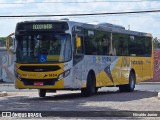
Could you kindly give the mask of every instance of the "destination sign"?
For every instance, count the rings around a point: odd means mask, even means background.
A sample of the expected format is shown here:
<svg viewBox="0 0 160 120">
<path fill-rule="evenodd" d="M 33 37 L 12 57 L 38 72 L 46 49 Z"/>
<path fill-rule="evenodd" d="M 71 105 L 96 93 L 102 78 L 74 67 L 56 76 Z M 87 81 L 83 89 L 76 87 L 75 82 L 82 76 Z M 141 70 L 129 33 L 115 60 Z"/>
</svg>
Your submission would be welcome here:
<svg viewBox="0 0 160 120">
<path fill-rule="evenodd" d="M 34 29 L 32 30 L 38 30 L 45 29 L 43 30 L 48 29 L 53 29 L 53 24 L 33 24 L 32 28 Z"/>
<path fill-rule="evenodd" d="M 17 29 L 15 30 L 22 31 L 20 30 L 24 31 L 22 30 L 33 31 L 64 31 L 69 29 L 67 22 L 29 22 L 27 23 L 20 23 L 17 25 Z"/>
</svg>

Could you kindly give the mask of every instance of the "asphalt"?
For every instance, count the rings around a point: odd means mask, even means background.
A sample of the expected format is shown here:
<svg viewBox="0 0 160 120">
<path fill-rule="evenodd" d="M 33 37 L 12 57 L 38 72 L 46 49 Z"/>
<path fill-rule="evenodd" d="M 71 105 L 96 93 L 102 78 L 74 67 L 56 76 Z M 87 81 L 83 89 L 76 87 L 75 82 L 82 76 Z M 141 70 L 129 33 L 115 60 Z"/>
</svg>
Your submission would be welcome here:
<svg viewBox="0 0 160 120">
<path fill-rule="evenodd" d="M 38 91 L 35 89 L 22 89 L 20 90 L 15 88 L 14 83 L 0 83 L 0 97 L 7 96 L 7 92 L 27 92 Z M 153 82 L 145 82 L 138 84 L 137 86 L 136 84 L 135 90 L 146 91 L 151 91 L 158 92 L 158 96 L 160 99 L 160 82 L 155 82 L 157 83 Z M 107 90 L 111 91 L 118 90 L 118 88 L 116 87 L 104 87 L 99 90 Z"/>
</svg>

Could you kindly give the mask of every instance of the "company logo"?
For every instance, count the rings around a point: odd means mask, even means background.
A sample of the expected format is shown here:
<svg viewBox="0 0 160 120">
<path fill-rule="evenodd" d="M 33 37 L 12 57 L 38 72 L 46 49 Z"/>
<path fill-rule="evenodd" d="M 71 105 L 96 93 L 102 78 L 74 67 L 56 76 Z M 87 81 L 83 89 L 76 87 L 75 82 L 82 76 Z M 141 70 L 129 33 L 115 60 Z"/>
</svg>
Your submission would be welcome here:
<svg viewBox="0 0 160 120">
<path fill-rule="evenodd" d="M 134 61 L 136 60 L 130 62 L 133 64 L 135 64 L 139 65 L 143 64 L 143 61 Z"/>
<path fill-rule="evenodd" d="M 24 112 L 2 112 L 2 117 L 4 118 L 8 118 L 6 117 L 11 118 L 41 118 L 42 116 L 42 114 L 38 112 L 39 113 L 35 113 L 29 112 L 30 113 Z"/>
<path fill-rule="evenodd" d="M 96 63 L 106 63 L 111 62 L 111 57 L 104 57 L 98 56 L 94 56 L 93 58 L 93 62 Z"/>
<path fill-rule="evenodd" d="M 130 65 L 130 58 L 128 57 L 129 58 L 125 57 L 122 57 L 122 62 L 121 67 L 129 67 Z"/>
<path fill-rule="evenodd" d="M 2 112 L 2 117 L 12 117 L 11 112 Z"/>
</svg>

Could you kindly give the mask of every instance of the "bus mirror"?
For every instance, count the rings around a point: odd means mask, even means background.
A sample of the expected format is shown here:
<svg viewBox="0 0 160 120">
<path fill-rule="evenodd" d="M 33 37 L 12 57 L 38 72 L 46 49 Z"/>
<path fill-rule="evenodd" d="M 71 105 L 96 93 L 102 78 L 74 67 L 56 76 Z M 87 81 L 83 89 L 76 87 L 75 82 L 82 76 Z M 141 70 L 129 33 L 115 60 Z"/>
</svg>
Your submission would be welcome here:
<svg viewBox="0 0 160 120">
<path fill-rule="evenodd" d="M 14 53 L 13 48 L 14 50 L 14 33 L 10 34 L 8 37 L 7 35 L 6 42 L 6 48 L 9 53 L 13 55 Z"/>
<path fill-rule="evenodd" d="M 81 38 L 77 36 L 76 39 L 76 48 L 82 47 L 81 46 Z"/>
</svg>

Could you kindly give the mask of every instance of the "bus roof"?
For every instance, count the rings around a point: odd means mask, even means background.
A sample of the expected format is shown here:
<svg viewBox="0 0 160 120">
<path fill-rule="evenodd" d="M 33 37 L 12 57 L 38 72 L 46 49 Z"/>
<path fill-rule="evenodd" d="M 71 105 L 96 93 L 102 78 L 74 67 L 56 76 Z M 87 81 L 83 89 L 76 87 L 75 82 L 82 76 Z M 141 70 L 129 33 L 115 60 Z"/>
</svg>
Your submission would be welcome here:
<svg viewBox="0 0 160 120">
<path fill-rule="evenodd" d="M 38 22 L 40 23 L 44 22 L 42 23 L 53 22 L 66 22 L 68 23 L 70 27 L 74 26 L 74 25 L 83 27 L 84 28 L 89 29 L 100 30 L 116 33 L 120 33 L 134 35 L 139 36 L 143 36 L 152 37 L 152 34 L 151 33 L 137 32 L 139 31 L 126 30 L 125 27 L 121 26 L 108 23 L 92 24 L 78 22 L 66 20 L 67 19 L 63 19 L 61 20 L 39 20 L 29 21 L 25 21 L 17 23 L 17 25 L 20 24 L 30 23 L 34 23 Z"/>
</svg>

